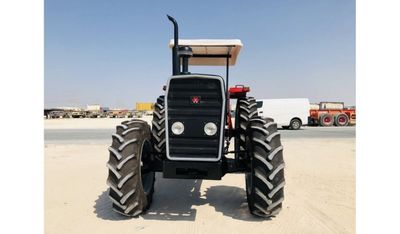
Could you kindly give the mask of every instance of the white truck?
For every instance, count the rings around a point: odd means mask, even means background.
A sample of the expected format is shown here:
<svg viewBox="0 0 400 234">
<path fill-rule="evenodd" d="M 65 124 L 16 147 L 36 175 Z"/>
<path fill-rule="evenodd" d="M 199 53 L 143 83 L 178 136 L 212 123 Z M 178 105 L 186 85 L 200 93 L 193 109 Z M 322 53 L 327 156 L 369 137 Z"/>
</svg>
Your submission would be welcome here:
<svg viewBox="0 0 400 234">
<path fill-rule="evenodd" d="M 258 116 L 260 116 L 273 118 L 276 123 L 281 127 L 296 130 L 300 129 L 302 125 L 308 124 L 308 118 L 310 114 L 310 104 L 308 98 L 291 98 L 289 99 L 257 99 Z"/>
</svg>

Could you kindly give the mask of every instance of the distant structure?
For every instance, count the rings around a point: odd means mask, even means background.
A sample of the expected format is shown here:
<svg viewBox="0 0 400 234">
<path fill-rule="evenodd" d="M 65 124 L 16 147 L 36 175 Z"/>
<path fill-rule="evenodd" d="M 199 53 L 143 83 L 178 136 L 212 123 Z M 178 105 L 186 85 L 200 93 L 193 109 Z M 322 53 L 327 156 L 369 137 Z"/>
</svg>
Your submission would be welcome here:
<svg viewBox="0 0 400 234">
<path fill-rule="evenodd" d="M 136 105 L 136 111 L 153 111 L 154 109 L 154 103 L 147 103 L 141 102 L 137 102 Z"/>
<path fill-rule="evenodd" d="M 87 110 L 90 111 L 102 111 L 102 107 L 98 104 L 93 104 L 91 105 L 87 105 Z"/>
<path fill-rule="evenodd" d="M 92 112 L 106 112 L 110 110 L 110 108 L 109 107 L 105 107 L 98 104 L 90 104 L 92 105 L 87 105 L 87 106 L 86 110 Z"/>
<path fill-rule="evenodd" d="M 85 109 L 78 107 L 58 107 L 55 109 L 61 109 L 65 111 L 82 111 Z"/>
</svg>

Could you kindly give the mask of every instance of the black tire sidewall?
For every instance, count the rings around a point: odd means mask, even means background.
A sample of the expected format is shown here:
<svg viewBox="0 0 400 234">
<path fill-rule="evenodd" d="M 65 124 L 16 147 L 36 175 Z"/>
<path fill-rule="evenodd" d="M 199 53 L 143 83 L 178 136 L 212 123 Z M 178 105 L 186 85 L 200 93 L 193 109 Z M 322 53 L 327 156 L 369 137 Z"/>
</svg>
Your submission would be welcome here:
<svg viewBox="0 0 400 234">
<path fill-rule="evenodd" d="M 246 173 L 246 192 L 248 205 L 252 214 L 263 217 L 268 218 L 276 215 L 282 207 L 282 203 L 280 203 L 266 212 L 260 210 L 260 206 L 265 210 L 269 210 L 269 206 L 263 201 L 259 195 L 260 191 L 266 196 L 271 190 L 256 176 L 256 172 L 263 174 L 265 180 L 276 168 L 282 164 L 284 164 L 282 151 L 277 151 L 280 153 L 274 153 L 275 157 L 270 160 L 266 158 L 275 150 L 282 147 L 279 135 L 274 137 L 269 143 L 271 150 L 267 150 L 254 140 L 255 139 L 263 141 L 273 134 L 278 132 L 276 123 L 274 123 L 272 119 L 266 118 L 261 118 L 268 123 L 273 123 L 267 129 L 263 124 L 257 123 L 252 120 L 249 124 L 246 133 L 247 138 L 246 147 L 250 159 L 248 167 L 250 171 Z M 276 187 L 284 181 L 284 173 L 282 169 L 273 179 L 268 181 Z M 274 202 L 283 199 L 284 193 L 283 189 L 275 193 L 270 199 Z M 260 156 L 269 162 L 274 167 L 270 170 L 265 164 L 255 157 L 256 152 L 259 158 Z M 263 132 L 259 129 L 255 130 L 251 129 L 253 125 L 259 128 L 263 127 L 268 132 Z"/>
<path fill-rule="evenodd" d="M 301 128 L 302 124 L 300 120 L 296 118 L 297 119 L 292 119 L 290 123 L 290 129 L 295 130 L 299 130 Z M 298 125 L 298 127 L 294 127 L 294 125 L 297 121 Z"/>
<path fill-rule="evenodd" d="M 154 187 L 155 173 L 151 172 L 150 188 L 147 194 L 145 193 L 143 183 L 142 185 L 141 162 L 143 158 L 146 143 L 150 147 L 146 147 L 147 152 L 146 156 L 151 158 L 150 127 L 144 120 L 132 120 L 122 122 L 117 128 L 116 135 L 123 139 L 122 143 L 117 138 L 113 137 L 113 142 L 110 148 L 117 152 L 123 158 L 119 159 L 110 150 L 110 159 L 108 163 L 122 176 L 119 178 L 115 176 L 114 172 L 109 171 L 108 183 L 110 183 L 110 197 L 114 199 L 113 204 L 114 210 L 125 216 L 135 216 L 145 211 L 151 204 Z M 123 194 L 118 196 L 116 189 Z M 117 186 L 120 182 L 123 183 L 122 187 Z M 121 163 L 121 169 L 116 166 Z M 122 200 L 125 195 L 127 196 L 125 201 Z M 135 139 L 137 140 L 129 144 L 127 144 Z M 127 207 L 128 208 L 121 208 L 120 205 Z M 134 174 L 130 177 L 127 177 L 132 173 Z M 129 178 L 123 182 L 125 177 Z M 132 209 L 128 210 L 131 205 Z M 122 149 L 118 149 L 122 146 Z"/>
</svg>

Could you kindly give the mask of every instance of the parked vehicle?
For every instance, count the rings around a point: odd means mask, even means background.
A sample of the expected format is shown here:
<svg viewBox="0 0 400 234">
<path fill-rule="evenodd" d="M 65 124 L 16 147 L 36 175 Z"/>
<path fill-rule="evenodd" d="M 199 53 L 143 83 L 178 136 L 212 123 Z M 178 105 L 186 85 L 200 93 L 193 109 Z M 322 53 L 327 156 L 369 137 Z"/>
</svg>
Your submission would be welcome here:
<svg viewBox="0 0 400 234">
<path fill-rule="evenodd" d="M 141 111 L 134 111 L 133 114 L 133 118 L 142 118 L 143 114 Z"/>
<path fill-rule="evenodd" d="M 107 117 L 110 118 L 128 118 L 132 116 L 134 116 L 127 110 L 111 110 L 107 111 Z"/>
<path fill-rule="evenodd" d="M 310 104 L 308 98 L 292 98 L 288 99 L 261 99 L 257 101 L 258 116 L 267 116 L 273 118 L 276 123 L 280 126 L 284 128 L 288 128 L 294 130 L 300 129 L 302 125 L 307 125 L 310 108 Z"/>
<path fill-rule="evenodd" d="M 333 126 L 333 125 L 341 127 L 356 124 L 356 111 L 355 107 L 347 108 L 345 107 L 343 102 L 319 102 L 319 108 L 315 108 L 310 110 L 309 124 L 312 125 L 329 126 Z"/>
<path fill-rule="evenodd" d="M 89 118 L 101 118 L 102 114 L 102 112 L 100 111 L 87 111 L 86 113 L 86 117 Z"/>
<path fill-rule="evenodd" d="M 57 110 L 58 111 L 53 111 L 49 112 L 49 115 L 48 113 L 47 118 L 51 119 L 54 118 L 67 118 L 68 116 L 68 115 L 65 111 L 61 111 Z"/>
<path fill-rule="evenodd" d="M 70 113 L 69 116 L 71 118 L 84 118 L 86 117 L 86 113 L 83 111 L 74 111 Z"/>
<path fill-rule="evenodd" d="M 127 118 L 133 118 L 133 115 L 132 111 L 128 111 L 126 112 L 124 117 Z"/>
<path fill-rule="evenodd" d="M 255 98 L 246 96 L 250 89 L 244 86 L 236 86 L 229 89 L 229 66 L 235 65 L 242 44 L 240 40 L 178 40 L 178 25 L 175 19 L 167 16 L 174 26 L 174 40 L 171 44 L 173 72 L 167 83 L 165 93 L 157 98 L 153 115 L 152 127 L 144 120 L 136 119 L 125 121 L 116 127 L 116 133 L 112 135 L 112 144 L 109 148 L 110 156 L 107 165 L 109 173 L 107 183 L 110 188 L 109 195 L 115 211 L 126 216 L 137 216 L 147 209 L 151 204 L 154 191 L 155 172 L 161 172 L 164 178 L 187 179 L 208 179 L 219 180 L 227 173 L 245 173 L 245 179 L 247 200 L 250 212 L 255 215 L 267 218 L 276 216 L 282 208 L 284 197 L 284 165 L 280 135 L 272 119 L 258 116 Z M 189 65 L 226 66 L 226 76 L 224 80 L 220 75 L 199 74 L 191 74 L 188 69 Z M 233 124 L 230 108 L 230 99 L 237 99 L 235 122 Z M 235 144 L 234 151 L 229 151 L 229 144 L 233 137 Z M 178 198 L 183 195 L 171 190 Z M 234 153 L 234 158 L 226 156 Z M 224 199 L 223 193 L 220 199 Z"/>
</svg>

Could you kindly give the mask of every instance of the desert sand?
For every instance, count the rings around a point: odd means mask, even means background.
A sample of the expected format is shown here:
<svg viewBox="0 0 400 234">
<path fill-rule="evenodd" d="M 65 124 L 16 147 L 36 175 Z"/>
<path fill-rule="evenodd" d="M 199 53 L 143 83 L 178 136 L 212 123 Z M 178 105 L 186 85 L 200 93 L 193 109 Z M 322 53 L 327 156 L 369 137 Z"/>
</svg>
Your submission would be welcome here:
<svg viewBox="0 0 400 234">
<path fill-rule="evenodd" d="M 244 178 L 244 174 L 227 174 L 221 181 L 199 180 L 183 180 L 163 179 L 161 174 L 157 175 L 153 204 L 147 213 L 136 218 L 126 218 L 113 212 L 108 198 L 106 180 L 108 172 L 105 165 L 108 160 L 108 144 L 101 143 L 81 144 L 69 144 L 45 143 L 45 233 L 52 233 L 253 233 L 355 233 L 355 139 L 333 139 L 282 139 L 284 149 L 286 185 L 285 190 L 285 199 L 281 213 L 271 220 L 264 220 L 253 216 L 249 213 L 246 202 Z M 120 122 L 122 119 L 85 119 L 73 120 L 45 120 L 45 129 L 100 128 L 108 128 Z"/>
<path fill-rule="evenodd" d="M 67 118 L 63 119 L 44 119 L 44 128 L 47 129 L 102 129 L 115 128 L 115 126 L 119 124 L 123 121 L 130 119 L 124 118 L 75 118 L 77 119 L 71 118 Z M 142 118 L 150 123 L 153 116 L 145 116 Z"/>
</svg>

